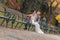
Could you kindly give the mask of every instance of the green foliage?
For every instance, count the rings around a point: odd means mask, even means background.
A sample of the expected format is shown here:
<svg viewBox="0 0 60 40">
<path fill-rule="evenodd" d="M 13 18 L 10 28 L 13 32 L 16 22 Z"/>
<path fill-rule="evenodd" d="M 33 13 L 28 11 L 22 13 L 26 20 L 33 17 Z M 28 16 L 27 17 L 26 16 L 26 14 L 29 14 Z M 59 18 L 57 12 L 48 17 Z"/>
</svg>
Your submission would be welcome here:
<svg viewBox="0 0 60 40">
<path fill-rule="evenodd" d="M 44 0 L 41 1 L 42 0 L 38 1 L 40 0 L 24 0 L 24 1 L 21 8 L 21 12 L 26 13 L 32 12 L 30 11 L 34 9 L 37 10 L 41 10 L 43 12 L 48 12 L 49 8 L 48 10 L 48 2 L 44 2 Z M 45 0 L 46 1 L 48 0 Z"/>
<path fill-rule="evenodd" d="M 23 3 L 23 0 L 17 0 L 17 1 L 20 6 L 21 7 Z"/>
</svg>

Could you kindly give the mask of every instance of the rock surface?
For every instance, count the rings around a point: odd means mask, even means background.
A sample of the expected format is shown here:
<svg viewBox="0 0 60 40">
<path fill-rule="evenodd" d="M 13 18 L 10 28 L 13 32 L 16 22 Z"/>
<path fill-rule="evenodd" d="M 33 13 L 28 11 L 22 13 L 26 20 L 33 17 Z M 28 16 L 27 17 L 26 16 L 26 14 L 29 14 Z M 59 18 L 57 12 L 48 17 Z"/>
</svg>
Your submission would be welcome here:
<svg viewBox="0 0 60 40">
<path fill-rule="evenodd" d="M 0 27 L 0 40 L 60 40 L 60 36 L 56 35 L 48 34 L 40 34 L 33 32 L 24 30 L 26 31 L 23 30 L 20 30 L 7 28 Z"/>
</svg>

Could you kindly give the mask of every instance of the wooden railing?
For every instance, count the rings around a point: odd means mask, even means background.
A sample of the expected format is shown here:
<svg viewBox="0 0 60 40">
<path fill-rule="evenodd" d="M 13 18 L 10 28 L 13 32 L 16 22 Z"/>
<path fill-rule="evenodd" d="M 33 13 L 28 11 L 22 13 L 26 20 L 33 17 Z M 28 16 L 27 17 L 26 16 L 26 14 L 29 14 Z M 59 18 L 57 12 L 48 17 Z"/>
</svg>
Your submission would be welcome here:
<svg viewBox="0 0 60 40">
<path fill-rule="evenodd" d="M 12 25 L 16 22 L 19 22 L 17 21 L 22 22 L 23 22 L 22 19 L 23 21 L 22 16 L 23 15 L 19 12 L 8 8 L 4 8 L 4 11 L 0 11 L 1 13 L 5 13 L 4 14 L 3 16 L 0 16 L 1 19 L 4 19 L 3 22 L 6 21 L 6 28 L 7 26 L 9 21 L 12 21 Z M 1 26 L 3 24 L 2 22 Z M 16 21 L 16 19 L 17 19 L 17 20 Z M 20 19 L 20 20 L 19 21 L 19 19 Z M 24 23 L 25 23 L 25 22 L 24 21 Z M 12 26 L 12 27 L 13 27 L 14 26 Z"/>
</svg>

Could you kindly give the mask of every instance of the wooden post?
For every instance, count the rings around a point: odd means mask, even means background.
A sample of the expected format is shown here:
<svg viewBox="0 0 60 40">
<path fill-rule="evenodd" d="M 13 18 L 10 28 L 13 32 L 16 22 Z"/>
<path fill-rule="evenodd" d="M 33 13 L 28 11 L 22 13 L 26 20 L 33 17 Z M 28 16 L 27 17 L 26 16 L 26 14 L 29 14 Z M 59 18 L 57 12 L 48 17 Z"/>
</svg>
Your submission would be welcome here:
<svg viewBox="0 0 60 40">
<path fill-rule="evenodd" d="M 9 19 L 6 19 L 6 29 L 8 26 Z"/>
<path fill-rule="evenodd" d="M 11 20 L 12 20 L 12 29 L 13 27 L 14 22 L 15 24 L 16 17 L 14 14 Z"/>
<path fill-rule="evenodd" d="M 19 23 L 20 22 L 17 22 L 16 27 L 15 25 L 15 29 Z M 19 21 L 19 14 L 18 16 L 18 21 Z"/>
<path fill-rule="evenodd" d="M 4 9 L 4 16 L 6 16 L 7 12 L 5 7 L 3 7 Z M 5 21 L 5 20 L 4 18 L 1 24 L 1 27 L 2 25 Z"/>
</svg>

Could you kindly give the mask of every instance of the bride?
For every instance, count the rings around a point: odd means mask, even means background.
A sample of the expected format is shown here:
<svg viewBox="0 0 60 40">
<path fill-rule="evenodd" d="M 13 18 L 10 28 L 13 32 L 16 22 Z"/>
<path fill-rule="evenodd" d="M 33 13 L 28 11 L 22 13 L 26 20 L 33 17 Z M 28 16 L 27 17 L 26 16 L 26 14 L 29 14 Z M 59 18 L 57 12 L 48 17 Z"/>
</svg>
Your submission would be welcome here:
<svg viewBox="0 0 60 40">
<path fill-rule="evenodd" d="M 31 22 L 35 27 L 35 32 L 42 34 L 44 34 L 44 32 L 40 29 L 40 25 L 38 19 L 37 21 L 38 16 L 40 20 L 40 13 L 41 15 L 40 11 L 38 11 L 36 12 L 35 10 L 31 16 Z"/>
</svg>

